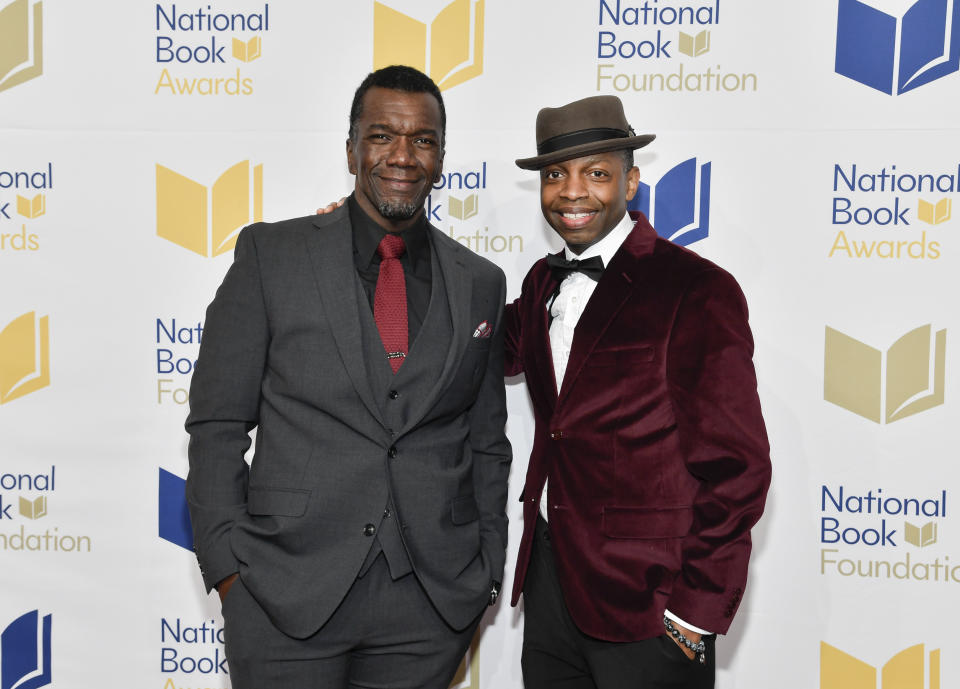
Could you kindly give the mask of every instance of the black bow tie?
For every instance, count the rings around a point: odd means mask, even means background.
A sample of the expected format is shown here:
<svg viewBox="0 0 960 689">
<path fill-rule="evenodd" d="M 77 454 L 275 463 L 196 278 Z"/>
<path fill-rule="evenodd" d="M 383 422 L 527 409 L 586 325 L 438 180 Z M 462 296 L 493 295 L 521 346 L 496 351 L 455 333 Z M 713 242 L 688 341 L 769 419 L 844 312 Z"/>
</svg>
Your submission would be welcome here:
<svg viewBox="0 0 960 689">
<path fill-rule="evenodd" d="M 574 259 L 568 261 L 560 255 L 548 255 L 546 259 L 547 264 L 550 268 L 553 275 L 558 282 L 562 282 L 567 276 L 574 272 L 579 272 L 589 277 L 595 281 L 599 281 L 604 269 L 603 261 L 601 257 L 595 256 L 582 261 Z"/>
</svg>

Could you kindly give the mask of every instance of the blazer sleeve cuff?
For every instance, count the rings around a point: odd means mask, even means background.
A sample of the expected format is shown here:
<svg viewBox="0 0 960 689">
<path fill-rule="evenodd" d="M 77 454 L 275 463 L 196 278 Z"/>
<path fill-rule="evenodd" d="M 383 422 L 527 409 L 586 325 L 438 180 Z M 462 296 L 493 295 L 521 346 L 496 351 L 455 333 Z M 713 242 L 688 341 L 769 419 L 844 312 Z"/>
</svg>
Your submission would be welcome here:
<svg viewBox="0 0 960 689">
<path fill-rule="evenodd" d="M 675 585 L 668 607 L 675 620 L 697 632 L 697 628 L 686 624 L 683 620 L 697 620 L 699 627 L 710 629 L 709 633 L 726 634 L 738 609 L 743 593 L 743 588 L 738 586 L 720 591 L 692 590 L 680 585 Z"/>
<path fill-rule="evenodd" d="M 207 594 L 223 579 L 239 571 L 240 564 L 230 548 L 228 538 L 223 538 L 219 544 L 197 553 L 198 563 Z"/>
</svg>

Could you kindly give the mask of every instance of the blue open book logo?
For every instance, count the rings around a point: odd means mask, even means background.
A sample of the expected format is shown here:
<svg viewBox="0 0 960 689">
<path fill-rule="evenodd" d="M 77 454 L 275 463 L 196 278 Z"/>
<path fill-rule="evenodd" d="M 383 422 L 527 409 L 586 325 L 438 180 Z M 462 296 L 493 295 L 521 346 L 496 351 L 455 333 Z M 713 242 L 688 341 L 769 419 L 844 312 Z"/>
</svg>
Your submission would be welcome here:
<svg viewBox="0 0 960 689">
<path fill-rule="evenodd" d="M 193 550 L 193 540 L 192 529 L 185 494 L 185 480 L 177 475 L 160 468 L 159 473 L 158 509 L 159 537 L 170 542 L 189 550 Z"/>
<path fill-rule="evenodd" d="M 0 689 L 35 689 L 51 684 L 51 614 L 46 614 L 41 621 L 38 610 L 33 610 L 12 621 L 0 634 Z"/>
<path fill-rule="evenodd" d="M 900 16 L 891 15 L 858 0 L 839 0 L 835 69 L 837 73 L 890 95 L 901 94 L 960 70 L 960 0 L 917 0 Z"/>
<path fill-rule="evenodd" d="M 634 197 L 628 204 L 628 210 L 635 221 L 642 212 L 661 236 L 685 247 L 709 236 L 709 217 L 711 162 L 698 166 L 696 158 L 691 158 L 678 164 L 662 176 L 656 184 L 651 186 L 641 182 Z"/>
</svg>

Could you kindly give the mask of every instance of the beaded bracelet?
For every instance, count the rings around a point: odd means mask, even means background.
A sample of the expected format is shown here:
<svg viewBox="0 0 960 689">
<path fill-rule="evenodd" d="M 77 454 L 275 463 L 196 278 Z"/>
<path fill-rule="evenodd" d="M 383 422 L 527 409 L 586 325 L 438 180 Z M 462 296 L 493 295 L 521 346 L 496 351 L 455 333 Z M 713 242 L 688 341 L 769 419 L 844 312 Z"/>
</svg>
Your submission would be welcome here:
<svg viewBox="0 0 960 689">
<path fill-rule="evenodd" d="M 670 619 L 664 616 L 663 620 L 666 630 L 676 640 L 695 653 L 698 660 L 702 665 L 706 662 L 705 651 L 705 644 L 702 639 L 696 643 L 691 642 L 688 638 L 673 625 Z"/>
</svg>

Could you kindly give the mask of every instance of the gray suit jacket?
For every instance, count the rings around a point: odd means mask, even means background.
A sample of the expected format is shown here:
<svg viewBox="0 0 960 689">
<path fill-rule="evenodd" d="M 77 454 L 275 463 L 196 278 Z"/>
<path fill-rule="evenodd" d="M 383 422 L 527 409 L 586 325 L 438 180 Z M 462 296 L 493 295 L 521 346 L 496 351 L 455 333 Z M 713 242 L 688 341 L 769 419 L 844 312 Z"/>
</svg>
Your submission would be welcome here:
<svg viewBox="0 0 960 689">
<path fill-rule="evenodd" d="M 370 307 L 360 299 L 347 206 L 330 214 L 250 226 L 239 234 L 234 261 L 207 312 L 201 348 L 190 391 L 188 498 L 197 554 L 207 589 L 235 571 L 278 628 L 294 637 L 307 637 L 327 620 L 351 586 L 372 544 L 367 525 L 379 523 L 391 494 L 407 553 L 416 575 L 442 616 L 455 628 L 463 628 L 481 612 L 488 598 L 491 581 L 502 579 L 507 533 L 505 507 L 511 450 L 504 432 L 506 415 L 503 376 L 503 308 L 506 282 L 500 269 L 431 227 L 433 268 L 440 271 L 449 303 L 452 342 L 399 397 L 409 407 L 401 428 L 386 426 L 379 392 L 369 379 L 361 333 L 361 310 Z M 257 427 L 255 454 L 249 469 L 243 456 Z M 408 362 L 428 332 L 421 331 Z"/>
</svg>

